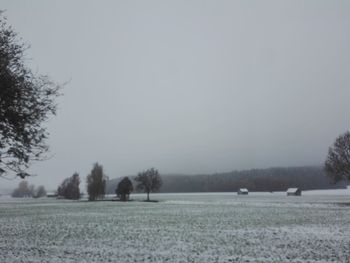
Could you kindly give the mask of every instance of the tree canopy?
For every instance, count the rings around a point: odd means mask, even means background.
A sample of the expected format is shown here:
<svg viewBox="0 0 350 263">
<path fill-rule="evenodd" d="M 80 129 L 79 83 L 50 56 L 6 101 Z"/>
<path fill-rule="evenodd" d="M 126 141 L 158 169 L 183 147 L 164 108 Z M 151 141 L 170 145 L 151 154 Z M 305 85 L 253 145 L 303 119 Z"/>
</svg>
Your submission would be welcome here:
<svg viewBox="0 0 350 263">
<path fill-rule="evenodd" d="M 89 196 L 89 200 L 92 201 L 104 198 L 105 193 L 105 189 L 107 177 L 105 175 L 103 171 L 103 167 L 97 163 L 95 163 L 93 168 L 90 173 L 87 177 L 87 191 Z"/>
<path fill-rule="evenodd" d="M 350 132 L 348 131 L 343 134 L 337 137 L 334 143 L 334 145 L 329 148 L 328 154 L 327 158 L 325 162 L 325 170 L 328 176 L 336 182 L 344 179 L 350 180 Z"/>
<path fill-rule="evenodd" d="M 66 199 L 70 199 L 75 200 L 80 199 L 80 191 L 79 187 L 80 181 L 79 175 L 78 173 L 74 173 L 71 177 L 65 179 L 62 183 L 58 188 L 57 193 L 58 196 Z"/>
<path fill-rule="evenodd" d="M 133 185 L 131 181 L 128 177 L 124 177 L 119 183 L 117 187 L 116 192 L 117 196 L 119 197 L 121 201 L 127 201 L 129 198 L 130 193 L 133 191 Z"/>
<path fill-rule="evenodd" d="M 148 194 L 147 195 L 147 201 L 150 201 L 149 196 L 150 192 L 153 192 L 158 191 L 162 184 L 162 181 L 159 173 L 157 169 L 153 168 L 151 168 L 147 170 L 139 173 L 135 179 L 138 183 L 137 188 L 139 190 L 141 190 Z"/>
<path fill-rule="evenodd" d="M 56 113 L 56 107 L 55 100 L 59 93 L 59 86 L 51 81 L 47 76 L 34 74 L 30 68 L 25 65 L 25 51 L 28 47 L 19 38 L 9 25 L 8 27 L 6 18 L 0 13 L 0 176 L 8 176 L 11 172 L 23 178 L 29 174 L 24 171 L 28 168 L 31 161 L 43 159 L 43 154 L 49 149 L 45 141 L 48 135 L 47 129 L 42 125 L 51 115 Z"/>
</svg>

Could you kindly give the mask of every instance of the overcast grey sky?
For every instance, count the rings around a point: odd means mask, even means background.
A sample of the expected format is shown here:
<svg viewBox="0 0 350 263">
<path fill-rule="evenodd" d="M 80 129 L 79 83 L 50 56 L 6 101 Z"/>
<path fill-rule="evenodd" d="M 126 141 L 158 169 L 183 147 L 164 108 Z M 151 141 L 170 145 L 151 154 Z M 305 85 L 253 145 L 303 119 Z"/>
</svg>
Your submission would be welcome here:
<svg viewBox="0 0 350 263">
<path fill-rule="evenodd" d="M 48 141 L 53 159 L 35 164 L 31 170 L 39 176 L 28 180 L 36 184 L 42 183 L 53 190 L 62 180 L 77 171 L 82 176 L 84 189 L 86 176 L 95 161 L 101 162 L 110 178 L 135 174 L 139 171 L 154 166 L 162 173 L 211 173 L 240 169 L 323 164 L 329 146 L 339 134 L 349 129 L 350 122 L 350 1 L 147 1 L 43 1 L 27 1 L 1 0 L 0 10 L 5 8 L 8 21 L 26 42 L 32 44 L 28 54 L 30 65 L 40 73 L 48 74 L 57 82 L 71 81 L 63 88 L 64 96 L 60 98 L 58 115 L 50 120 L 48 127 L 51 135 Z M 11 182 L 1 180 L 3 187 L 18 185 L 19 179 Z"/>
</svg>

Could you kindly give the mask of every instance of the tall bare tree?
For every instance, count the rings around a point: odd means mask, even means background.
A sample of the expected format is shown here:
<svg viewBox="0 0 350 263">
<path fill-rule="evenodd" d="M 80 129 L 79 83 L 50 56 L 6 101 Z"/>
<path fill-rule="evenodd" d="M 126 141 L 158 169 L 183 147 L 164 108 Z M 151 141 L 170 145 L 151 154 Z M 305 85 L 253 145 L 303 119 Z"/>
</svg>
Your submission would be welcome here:
<svg viewBox="0 0 350 263">
<path fill-rule="evenodd" d="M 93 168 L 90 173 L 87 177 L 87 191 L 89 196 L 89 200 L 92 201 L 99 199 L 103 199 L 105 195 L 105 189 L 107 177 L 105 175 L 103 171 L 103 167 L 97 163 L 95 163 Z"/>
<path fill-rule="evenodd" d="M 334 182 L 345 179 L 350 180 L 350 132 L 348 131 L 336 138 L 333 146 L 329 148 L 328 154 L 327 158 L 325 162 L 325 170 L 328 176 L 333 179 Z"/>
<path fill-rule="evenodd" d="M 25 51 L 28 47 L 20 39 L 10 26 L 7 25 L 7 20 L 0 11 L 0 176 L 7 177 L 12 173 L 23 178 L 29 174 L 25 171 L 29 166 L 31 161 L 44 159 L 43 154 L 49 149 L 45 141 L 48 135 L 46 128 L 42 125 L 51 115 L 56 113 L 56 107 L 55 100 L 59 93 L 59 86 L 51 81 L 47 76 L 34 74 L 30 68 L 25 65 Z"/>
<path fill-rule="evenodd" d="M 139 190 L 141 190 L 148 194 L 147 195 L 147 201 L 150 201 L 149 196 L 150 192 L 155 192 L 159 190 L 162 184 L 162 181 L 159 173 L 157 169 L 153 168 L 151 168 L 147 170 L 139 173 L 135 179 L 138 183 L 137 188 Z"/>
</svg>

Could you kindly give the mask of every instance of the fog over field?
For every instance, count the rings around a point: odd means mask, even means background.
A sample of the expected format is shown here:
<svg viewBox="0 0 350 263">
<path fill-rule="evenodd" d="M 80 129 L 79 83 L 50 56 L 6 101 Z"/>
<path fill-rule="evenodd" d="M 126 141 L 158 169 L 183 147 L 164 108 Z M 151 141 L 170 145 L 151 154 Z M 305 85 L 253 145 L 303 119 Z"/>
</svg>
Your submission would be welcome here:
<svg viewBox="0 0 350 263">
<path fill-rule="evenodd" d="M 350 1 L 303 0 L 234 0 L 59 0 L 0 0 L 0 263 L 130 262 L 219 263 L 350 263 Z"/>
<path fill-rule="evenodd" d="M 322 165 L 328 149 L 337 135 L 349 129 L 350 63 L 350 34 L 350 3 L 346 1 L 125 1 L 47 1 L 1 0 L 1 7 L 16 32 L 31 46 L 27 53 L 28 62 L 34 70 L 49 74 L 54 80 L 63 83 L 68 81 L 58 102 L 58 115 L 47 123 L 51 135 L 48 141 L 51 149 L 51 159 L 32 165 L 31 172 L 38 175 L 28 179 L 30 183 L 43 184 L 49 189 L 55 189 L 62 180 L 77 171 L 84 178 L 96 160 L 104 165 L 105 171 L 110 178 L 131 175 L 150 167 L 157 167 L 161 173 L 179 173 L 188 174 L 226 172 L 234 170 L 282 166 Z M 1 182 L 1 188 L 14 188 L 19 180 Z"/>
</svg>

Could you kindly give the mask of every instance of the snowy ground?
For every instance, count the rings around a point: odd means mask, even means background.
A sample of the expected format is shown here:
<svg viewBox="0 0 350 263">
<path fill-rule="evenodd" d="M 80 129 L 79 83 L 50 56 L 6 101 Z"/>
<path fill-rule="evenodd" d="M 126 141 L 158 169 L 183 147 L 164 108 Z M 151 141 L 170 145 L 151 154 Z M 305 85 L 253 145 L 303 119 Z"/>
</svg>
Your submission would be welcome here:
<svg viewBox="0 0 350 263">
<path fill-rule="evenodd" d="M 101 202 L 69 201 L 50 199 L 24 200 L 0 198 L 0 262 L 222 262 L 350 262 L 350 194 L 334 195 L 318 192 L 304 192 L 302 197 L 287 197 L 282 193 L 253 193 L 248 196 L 240 196 L 230 193 L 190 194 L 159 194 L 150 196 L 161 201 L 157 203 L 146 203 L 140 201 L 145 195 L 133 195 L 135 201 L 126 203 L 109 201 Z"/>
</svg>

